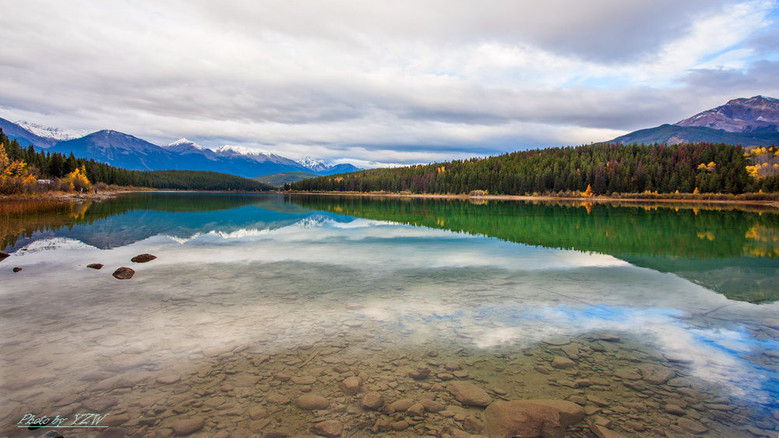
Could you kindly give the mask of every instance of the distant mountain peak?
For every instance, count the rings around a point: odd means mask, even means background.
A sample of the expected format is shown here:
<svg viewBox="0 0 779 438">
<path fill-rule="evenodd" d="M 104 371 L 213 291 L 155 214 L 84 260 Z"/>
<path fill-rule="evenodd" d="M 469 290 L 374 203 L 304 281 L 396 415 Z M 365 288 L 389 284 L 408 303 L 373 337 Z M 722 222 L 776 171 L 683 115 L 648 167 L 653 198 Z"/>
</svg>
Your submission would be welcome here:
<svg viewBox="0 0 779 438">
<path fill-rule="evenodd" d="M 251 148 L 241 146 L 225 145 L 216 149 L 215 153 L 220 156 L 227 157 L 237 157 L 249 159 L 261 163 L 273 163 L 293 167 L 295 171 L 306 169 L 298 163 L 290 159 L 273 153 Z"/>
<path fill-rule="evenodd" d="M 241 146 L 227 145 L 223 145 L 214 150 L 218 153 L 229 154 L 234 154 L 250 156 L 256 156 L 261 155 L 270 156 L 274 156 L 274 154 L 264 151 Z"/>
<path fill-rule="evenodd" d="M 299 161 L 300 165 L 301 164 L 305 167 L 315 172 L 319 172 L 327 170 L 331 167 L 323 160 L 319 160 L 308 156 Z"/>
<path fill-rule="evenodd" d="M 726 104 L 699 113 L 672 125 L 666 124 L 652 128 L 638 130 L 610 140 L 614 143 L 667 144 L 704 142 L 736 144 L 746 146 L 779 144 L 779 99 L 758 95 L 748 98 L 738 98 L 729 100 Z"/>
<path fill-rule="evenodd" d="M 750 98 L 739 98 L 730 100 L 724 105 L 696 114 L 689 118 L 679 121 L 675 125 L 679 126 L 712 128 L 729 132 L 748 133 L 766 133 L 779 132 L 779 99 L 758 95 Z"/>
<path fill-rule="evenodd" d="M 169 149 L 180 149 L 184 148 L 193 149 L 201 151 L 208 149 L 200 145 L 185 138 L 181 138 L 177 140 L 162 147 Z"/>
<path fill-rule="evenodd" d="M 22 120 L 15 122 L 19 126 L 36 135 L 43 138 L 48 138 L 56 140 L 69 140 L 82 137 L 90 133 L 88 130 L 71 130 L 52 127 Z"/>
<path fill-rule="evenodd" d="M 757 95 L 750 98 L 737 98 L 729 100 L 726 105 L 736 104 L 756 106 L 761 105 L 774 105 L 779 104 L 779 99 L 770 97 L 766 97 L 761 95 Z"/>
</svg>

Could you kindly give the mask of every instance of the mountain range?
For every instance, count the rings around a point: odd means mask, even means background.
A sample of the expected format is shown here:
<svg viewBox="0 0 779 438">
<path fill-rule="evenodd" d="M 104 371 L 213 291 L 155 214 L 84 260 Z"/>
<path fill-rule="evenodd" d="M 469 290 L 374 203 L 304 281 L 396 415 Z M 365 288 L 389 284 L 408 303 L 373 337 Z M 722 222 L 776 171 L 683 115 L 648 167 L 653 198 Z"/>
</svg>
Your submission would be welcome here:
<svg viewBox="0 0 779 438">
<path fill-rule="evenodd" d="M 703 142 L 735 144 L 745 146 L 759 145 L 763 146 L 779 144 L 779 99 L 761 96 L 734 99 L 718 107 L 704 111 L 674 124 L 665 124 L 652 128 L 638 130 L 611 140 L 609 143 L 621 143 L 666 144 Z"/>
<path fill-rule="evenodd" d="M 223 146 L 213 150 L 202 146 L 183 138 L 167 145 L 159 146 L 137 137 L 112 130 L 103 130 L 86 134 L 45 127 L 27 122 L 16 123 L 0 118 L 0 128 L 9 138 L 17 140 L 22 146 L 33 145 L 36 149 L 62 153 L 66 155 L 72 153 L 79 158 L 94 159 L 114 166 L 132 170 L 202 170 L 220 172 L 250 178 L 284 172 L 304 172 L 319 175 L 329 175 L 356 171 L 360 169 L 350 164 L 331 165 L 307 157 L 302 163 L 279 155 L 237 146 Z"/>
<path fill-rule="evenodd" d="M 0 118 L 0 127 L 7 136 L 24 146 L 31 144 L 36 148 L 99 161 L 118 167 L 134 170 L 206 170 L 253 178 L 282 173 L 275 180 L 286 182 L 303 178 L 310 174 L 321 176 L 362 170 L 350 164 L 331 165 L 309 158 L 297 161 L 279 155 L 238 146 L 222 146 L 216 149 L 210 149 L 183 138 L 169 144 L 160 146 L 134 136 L 111 130 L 105 130 L 89 133 L 51 128 L 28 122 L 13 122 Z M 673 124 L 665 124 L 652 128 L 638 130 L 616 138 L 606 143 L 672 144 L 705 142 L 734 144 L 746 146 L 779 144 L 779 99 L 761 96 L 729 100 L 726 104 L 697 114 Z"/>
</svg>

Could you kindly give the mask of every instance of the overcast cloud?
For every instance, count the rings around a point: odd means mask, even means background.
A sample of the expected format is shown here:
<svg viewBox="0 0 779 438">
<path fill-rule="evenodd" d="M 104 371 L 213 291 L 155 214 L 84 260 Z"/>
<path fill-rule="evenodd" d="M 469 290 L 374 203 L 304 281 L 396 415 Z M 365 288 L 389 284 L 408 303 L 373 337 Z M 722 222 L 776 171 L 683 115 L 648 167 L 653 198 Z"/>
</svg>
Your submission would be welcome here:
<svg viewBox="0 0 779 438">
<path fill-rule="evenodd" d="M 295 159 L 307 156 L 366 166 L 437 161 L 545 146 L 572 145 L 607 140 L 633 130 L 674 122 L 737 97 L 779 96 L 778 1 L 674 0 L 630 1 L 619 0 L 485 1 L 249 1 L 74 1 L 0 0 L 4 18 L 0 35 L 0 117 L 76 129 L 114 129 L 162 144 L 184 136 L 211 148 L 230 143 L 270 151 Z"/>
</svg>

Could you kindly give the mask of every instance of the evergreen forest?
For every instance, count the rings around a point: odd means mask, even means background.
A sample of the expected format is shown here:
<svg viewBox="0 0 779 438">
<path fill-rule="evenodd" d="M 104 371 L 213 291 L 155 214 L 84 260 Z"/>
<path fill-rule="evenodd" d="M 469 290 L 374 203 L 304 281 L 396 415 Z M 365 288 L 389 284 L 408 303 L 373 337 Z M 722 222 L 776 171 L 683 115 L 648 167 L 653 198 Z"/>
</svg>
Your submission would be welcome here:
<svg viewBox="0 0 779 438">
<path fill-rule="evenodd" d="M 726 144 L 696 143 L 671 145 L 601 144 L 573 147 L 562 147 L 516 152 L 490 157 L 396 168 L 383 168 L 309 179 L 285 185 L 285 189 L 300 191 L 397 192 L 444 194 L 464 194 L 476 191 L 493 195 L 565 194 L 609 195 L 624 193 L 725 193 L 779 192 L 779 178 L 773 170 L 779 169 L 779 147 L 747 148 Z M 755 169 L 755 165 L 763 172 L 760 176 Z"/>
</svg>

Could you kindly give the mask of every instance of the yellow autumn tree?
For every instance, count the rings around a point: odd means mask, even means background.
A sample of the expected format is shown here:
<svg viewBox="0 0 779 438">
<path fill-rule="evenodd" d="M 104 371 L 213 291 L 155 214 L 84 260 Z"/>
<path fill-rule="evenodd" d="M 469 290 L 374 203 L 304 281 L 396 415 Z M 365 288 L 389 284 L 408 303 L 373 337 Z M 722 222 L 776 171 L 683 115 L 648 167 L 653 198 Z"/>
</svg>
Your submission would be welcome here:
<svg viewBox="0 0 779 438">
<path fill-rule="evenodd" d="M 0 192 L 5 193 L 20 193 L 32 191 L 36 186 L 37 182 L 36 178 L 29 170 L 26 163 L 20 160 L 10 161 L 6 153 L 3 145 L 0 145 Z"/>
<path fill-rule="evenodd" d="M 89 191 L 93 188 L 91 184 L 86 176 L 86 172 L 84 166 L 76 169 L 64 177 L 64 182 L 68 184 L 71 190 L 82 191 Z"/>
<path fill-rule="evenodd" d="M 581 196 L 586 197 L 593 197 L 594 195 L 590 184 L 589 183 L 585 191 L 583 192 L 581 192 Z"/>
</svg>

